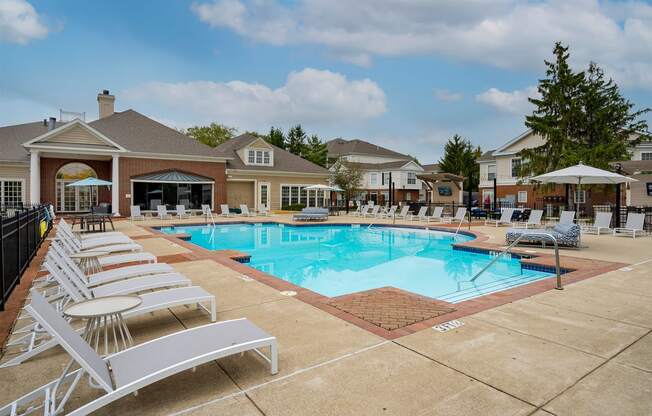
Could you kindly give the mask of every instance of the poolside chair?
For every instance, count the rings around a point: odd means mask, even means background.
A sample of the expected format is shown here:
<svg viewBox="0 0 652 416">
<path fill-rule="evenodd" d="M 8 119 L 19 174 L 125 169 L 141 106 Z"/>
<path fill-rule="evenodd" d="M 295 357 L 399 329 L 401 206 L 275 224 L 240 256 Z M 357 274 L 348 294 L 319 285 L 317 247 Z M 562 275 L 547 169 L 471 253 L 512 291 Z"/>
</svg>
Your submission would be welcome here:
<svg viewBox="0 0 652 416">
<path fill-rule="evenodd" d="M 264 204 L 259 204 L 258 209 L 258 214 L 262 216 L 271 216 L 271 214 L 269 208 Z"/>
<path fill-rule="evenodd" d="M 406 219 L 413 221 L 425 221 L 425 219 L 428 207 L 426 206 L 422 206 L 416 215 L 411 213 L 409 214 L 408 215 Z"/>
<path fill-rule="evenodd" d="M 158 204 L 157 209 L 158 218 L 162 220 L 168 220 L 172 219 L 172 217 L 167 211 L 167 207 L 164 205 L 159 205 Z"/>
<path fill-rule="evenodd" d="M 74 252 L 101 251 L 105 251 L 111 253 L 129 251 L 142 251 L 142 246 L 134 242 L 126 236 L 109 236 L 105 238 L 79 239 L 69 234 L 63 229 L 58 228 L 54 238 L 71 247 Z"/>
<path fill-rule="evenodd" d="M 362 211 L 363 207 L 365 207 L 365 205 L 358 205 L 354 211 L 350 213 L 350 215 L 355 217 L 360 215 Z"/>
<path fill-rule="evenodd" d="M 153 254 L 146 252 L 142 252 L 142 246 L 138 245 L 139 250 L 133 249 L 132 245 L 121 244 L 121 245 L 102 247 L 102 251 L 107 251 L 110 253 L 121 253 L 119 254 L 111 254 L 106 256 L 102 256 L 98 258 L 100 266 L 104 267 L 137 262 L 156 263 L 158 259 Z M 59 240 L 64 248 L 67 254 L 72 254 L 82 252 L 79 248 L 71 244 L 65 240 Z M 123 253 L 127 251 L 131 251 L 128 253 Z"/>
<path fill-rule="evenodd" d="M 120 237 L 123 239 L 130 239 L 123 232 L 117 231 L 111 231 L 99 233 L 83 233 L 75 232 L 71 226 L 62 218 L 56 228 L 57 232 L 62 232 L 74 239 L 82 241 L 83 240 L 88 240 L 107 239 L 115 237 Z"/>
<path fill-rule="evenodd" d="M 45 409 L 45 414 L 61 414 L 80 380 L 86 373 L 105 394 L 75 409 L 66 409 L 69 415 L 86 415 L 140 389 L 173 375 L 220 358 L 251 351 L 255 352 L 271 365 L 271 374 L 276 374 L 278 370 L 277 345 L 276 338 L 266 333 L 245 318 L 214 323 L 184 330 L 143 343 L 103 358 L 55 311 L 39 293 L 33 290 L 31 303 L 26 308 L 39 323 L 66 351 L 81 368 L 73 371 L 68 365 L 60 378 L 38 388 L 0 409 L 0 415 L 14 414 L 15 409 L 27 407 L 38 400 Z M 258 350 L 263 347 L 270 348 L 269 358 Z"/>
<path fill-rule="evenodd" d="M 375 205 L 371 210 L 363 215 L 364 218 L 371 217 L 373 218 L 377 216 L 379 212 L 380 208 L 380 206 L 379 205 Z"/>
<path fill-rule="evenodd" d="M 544 230 L 531 230 L 511 228 L 506 231 L 506 243 L 510 244 L 520 237 L 519 243 L 540 244 L 544 247 L 547 245 L 553 245 L 552 240 L 548 237 L 548 233 L 557 239 L 558 246 L 565 247 L 580 248 L 581 229 L 579 225 L 572 223 L 570 224 L 556 224 L 553 228 Z"/>
<path fill-rule="evenodd" d="M 359 212 L 354 216 L 363 217 L 372 209 L 372 206 L 370 205 L 362 205 Z"/>
<path fill-rule="evenodd" d="M 573 224 L 575 219 L 576 212 L 574 211 L 562 211 L 560 215 L 559 222 L 557 223 L 562 224 Z"/>
<path fill-rule="evenodd" d="M 467 211 L 467 208 L 463 207 L 459 207 L 456 212 L 455 216 L 451 217 L 444 217 L 442 218 L 442 222 L 449 223 L 449 224 L 456 223 L 462 223 L 465 219 Z"/>
<path fill-rule="evenodd" d="M 485 226 L 492 225 L 496 227 L 503 225 L 512 225 L 512 217 L 514 212 L 514 208 L 505 208 L 502 212 L 499 219 L 485 219 Z"/>
<path fill-rule="evenodd" d="M 444 207 L 440 206 L 436 206 L 435 208 L 434 206 L 433 215 L 429 216 L 424 215 L 420 220 L 424 221 L 429 223 L 429 222 L 433 221 L 434 222 L 442 222 L 443 220 L 442 216 Z"/>
<path fill-rule="evenodd" d="M 192 217 L 191 213 L 187 212 L 185 208 L 185 205 L 176 205 L 176 217 L 180 219 L 186 218 L 190 218 Z"/>
<path fill-rule="evenodd" d="M 252 212 L 250 212 L 247 205 L 245 204 L 240 204 L 241 215 L 247 217 L 252 217 L 256 216 L 256 213 Z"/>
<path fill-rule="evenodd" d="M 398 207 L 397 205 L 392 205 L 389 210 L 385 212 L 382 212 L 377 215 L 378 218 L 393 218 L 395 214 Z"/>
<path fill-rule="evenodd" d="M 232 215 L 230 212 L 230 209 L 228 205 L 229 204 L 222 204 L 220 205 L 220 209 L 221 211 L 220 216 L 229 217 L 233 216 Z"/>
<path fill-rule="evenodd" d="M 395 218 L 399 219 L 403 219 L 405 220 L 409 214 L 409 207 L 408 205 L 404 205 L 401 209 L 401 211 L 397 214 L 395 214 Z"/>
<path fill-rule="evenodd" d="M 541 228 L 541 223 L 543 212 L 543 210 L 531 210 L 528 219 L 525 221 L 514 222 L 514 228 L 526 228 L 524 229 Z"/>
<path fill-rule="evenodd" d="M 133 221 L 143 221 L 145 220 L 145 216 L 141 213 L 141 207 L 138 205 L 132 205 L 130 208 L 130 220 Z"/>
<path fill-rule="evenodd" d="M 595 234 L 599 235 L 603 232 L 607 232 L 610 231 L 610 227 L 612 216 L 612 212 L 597 212 L 594 221 L 593 225 L 583 226 L 582 228 L 582 232 L 590 234 Z"/>
<path fill-rule="evenodd" d="M 645 235 L 646 231 L 644 230 L 645 214 L 643 213 L 633 213 L 629 212 L 627 216 L 626 226 L 622 227 L 614 228 L 613 233 L 614 236 L 620 234 L 631 236 L 635 239 L 637 235 Z"/>
</svg>

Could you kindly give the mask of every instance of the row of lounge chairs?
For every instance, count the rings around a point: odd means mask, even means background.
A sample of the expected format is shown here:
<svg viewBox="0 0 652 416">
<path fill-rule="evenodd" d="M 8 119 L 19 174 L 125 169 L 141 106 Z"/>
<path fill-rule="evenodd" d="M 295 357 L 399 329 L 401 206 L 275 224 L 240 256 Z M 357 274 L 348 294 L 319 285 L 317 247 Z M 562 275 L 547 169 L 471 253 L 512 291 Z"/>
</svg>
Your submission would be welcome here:
<svg viewBox="0 0 652 416">
<path fill-rule="evenodd" d="M 43 266 L 49 274 L 35 280 L 31 293 L 31 301 L 22 311 L 7 350 L 19 353 L 1 365 L 5 367 L 17 365 L 58 345 L 70 355 L 71 360 L 59 378 L 42 386 L 0 409 L 0 416 L 32 413 L 86 415 L 159 380 L 219 358 L 252 351 L 263 357 L 270 365 L 272 374 L 278 372 L 277 340 L 245 318 L 216 322 L 216 297 L 199 286 L 193 286 L 191 280 L 175 271 L 170 265 L 156 262 L 156 256 L 142 251 L 142 247 L 118 231 L 96 235 L 79 235 L 62 219 L 56 229 L 56 235 L 50 246 Z M 196 306 L 207 312 L 211 323 L 170 334 L 110 354 L 106 346 L 103 356 L 81 336 L 82 329 L 77 322 L 64 317 L 63 309 L 72 303 L 107 296 L 135 294 L 143 300 L 139 306 L 124 313 L 123 318 L 143 317 L 152 312 L 178 306 Z M 87 275 L 70 257 L 73 253 L 87 252 L 100 250 L 111 254 L 99 258 L 101 264 L 117 267 Z M 89 384 L 103 392 L 99 396 L 75 409 L 66 408 L 66 404 L 86 374 L 89 378 Z M 270 349 L 268 354 L 263 354 L 262 348 Z M 79 369 L 72 366 L 75 361 Z"/>
<path fill-rule="evenodd" d="M 443 216 L 443 207 L 439 206 L 434 208 L 432 215 L 427 215 L 428 207 L 421 207 L 416 214 L 409 212 L 409 206 L 405 205 L 397 214 L 398 206 L 394 205 L 382 212 L 379 205 L 363 205 L 350 215 L 357 217 L 366 218 L 393 218 L 413 221 L 428 222 L 450 223 L 454 222 L 456 223 L 464 220 L 466 215 L 467 209 L 463 207 L 458 208 L 454 216 Z"/>
<path fill-rule="evenodd" d="M 263 216 L 271 216 L 269 209 L 263 204 L 260 205 L 258 211 L 250 211 L 246 204 L 240 204 L 240 214 L 232 213 L 228 204 L 220 204 L 220 216 L 224 217 L 241 216 L 245 216 L 249 217 L 258 215 Z M 167 210 L 167 206 L 163 205 L 157 205 L 157 218 L 163 220 L 170 220 L 175 218 L 179 219 L 192 218 L 193 214 L 194 213 L 186 211 L 185 205 L 177 205 L 176 210 L 172 213 Z M 130 219 L 133 221 L 145 220 L 146 218 L 142 212 L 140 206 L 136 205 L 130 207 Z M 202 211 L 198 215 L 212 215 L 211 205 L 201 204 Z"/>
</svg>

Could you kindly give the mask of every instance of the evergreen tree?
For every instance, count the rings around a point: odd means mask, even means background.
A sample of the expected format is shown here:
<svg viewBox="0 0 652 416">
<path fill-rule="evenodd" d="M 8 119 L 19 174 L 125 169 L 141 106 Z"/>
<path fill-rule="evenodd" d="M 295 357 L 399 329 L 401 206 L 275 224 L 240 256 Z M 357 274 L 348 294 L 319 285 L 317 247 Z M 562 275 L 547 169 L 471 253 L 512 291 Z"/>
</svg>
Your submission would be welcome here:
<svg viewBox="0 0 652 416">
<path fill-rule="evenodd" d="M 200 142 L 212 147 L 215 147 L 232 138 L 236 133 L 238 129 L 216 123 L 212 123 L 208 126 L 195 126 L 189 128 L 183 133 Z"/>
<path fill-rule="evenodd" d="M 308 140 L 305 146 L 305 152 L 303 156 L 306 159 L 314 163 L 323 167 L 326 167 L 327 159 L 327 148 L 326 144 L 321 141 L 317 135 L 312 135 Z"/>
<path fill-rule="evenodd" d="M 285 149 L 285 136 L 283 132 L 280 128 L 271 127 L 270 131 L 266 139 L 269 143 L 282 149 Z"/>
<path fill-rule="evenodd" d="M 478 147 L 474 149 L 469 140 L 467 140 L 456 134 L 445 145 L 444 155 L 439 162 L 440 171 L 444 172 L 464 176 L 464 190 L 471 191 L 478 188 L 479 180 L 479 166 L 475 160 L 481 155 L 481 149 Z"/>
<path fill-rule="evenodd" d="M 302 157 L 305 150 L 306 134 L 303 130 L 300 124 L 297 124 L 288 131 L 285 149 L 290 152 L 294 154 Z"/>
</svg>

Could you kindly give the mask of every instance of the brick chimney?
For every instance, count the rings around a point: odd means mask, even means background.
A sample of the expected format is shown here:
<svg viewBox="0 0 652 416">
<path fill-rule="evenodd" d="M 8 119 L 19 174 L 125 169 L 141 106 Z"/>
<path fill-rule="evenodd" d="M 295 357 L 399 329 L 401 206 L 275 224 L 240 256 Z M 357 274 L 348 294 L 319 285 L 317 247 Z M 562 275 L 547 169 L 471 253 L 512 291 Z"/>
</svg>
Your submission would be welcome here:
<svg viewBox="0 0 652 416">
<path fill-rule="evenodd" d="M 99 118 L 101 119 L 110 116 L 114 114 L 114 108 L 115 96 L 110 94 L 109 90 L 103 90 L 97 97 L 98 104 L 99 108 Z"/>
</svg>

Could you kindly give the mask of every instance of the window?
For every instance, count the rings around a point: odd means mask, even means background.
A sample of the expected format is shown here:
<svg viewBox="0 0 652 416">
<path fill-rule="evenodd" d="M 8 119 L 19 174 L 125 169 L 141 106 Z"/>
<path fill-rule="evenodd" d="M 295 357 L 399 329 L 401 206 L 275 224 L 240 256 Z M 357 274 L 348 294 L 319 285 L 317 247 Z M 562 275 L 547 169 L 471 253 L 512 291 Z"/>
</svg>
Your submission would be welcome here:
<svg viewBox="0 0 652 416">
<path fill-rule="evenodd" d="M 263 152 L 259 150 L 257 151 L 256 152 L 256 164 L 262 164 L 263 162 Z"/>
<path fill-rule="evenodd" d="M 374 186 L 377 185 L 377 175 L 378 177 L 377 173 L 370 173 L 369 180 L 370 185 Z"/>
<path fill-rule="evenodd" d="M 248 163 L 250 164 L 254 164 L 255 162 L 255 151 L 253 150 L 249 150 L 248 153 Z"/>
<path fill-rule="evenodd" d="M 646 183 L 646 187 L 647 193 L 648 196 L 652 196 L 652 182 L 648 182 L 650 183 Z"/>
<path fill-rule="evenodd" d="M 88 165 L 78 162 L 64 164 L 57 172 L 55 177 L 56 197 L 56 202 L 55 206 L 57 211 L 66 212 L 71 212 L 88 211 L 94 206 L 98 204 L 98 187 L 69 187 L 68 184 L 91 177 L 96 178 L 98 177 L 95 171 Z"/>
<path fill-rule="evenodd" d="M 133 181 L 132 201 L 134 205 L 140 206 L 142 210 L 150 210 L 155 211 L 159 205 L 165 205 L 170 209 L 176 209 L 176 205 L 182 205 L 187 209 L 200 210 L 202 204 L 212 205 L 212 197 L 213 185 L 204 183 L 175 183 L 145 182 Z"/>
<path fill-rule="evenodd" d="M 488 169 L 487 180 L 492 181 L 496 178 L 496 165 L 494 164 L 490 164 L 489 166 L 488 164 Z"/>
<path fill-rule="evenodd" d="M 586 203 L 586 191 L 584 190 L 576 190 L 574 194 L 574 202 L 577 204 L 582 204 Z"/>
<path fill-rule="evenodd" d="M 411 201 L 412 199 L 412 194 L 411 192 L 407 192 L 406 191 L 405 196 L 406 201 Z"/>
<path fill-rule="evenodd" d="M 388 172 L 383 172 L 382 175 L 382 185 L 389 185 L 390 183 L 390 173 Z"/>
<path fill-rule="evenodd" d="M 281 185 L 281 206 L 282 208 L 294 205 L 300 204 L 311 207 L 323 205 L 323 201 L 324 195 L 323 191 L 309 191 L 305 189 L 307 185 Z"/>
<path fill-rule="evenodd" d="M 521 165 L 521 159 L 519 158 L 515 158 L 511 159 L 511 176 L 514 177 L 518 177 Z"/>
<path fill-rule="evenodd" d="M 410 185 L 415 185 L 416 183 L 416 173 L 412 172 L 408 172 L 407 179 L 407 184 Z"/>
<path fill-rule="evenodd" d="M 14 208 L 21 207 L 23 202 L 23 182 L 20 180 L 0 180 L 0 206 L 4 208 Z"/>
<path fill-rule="evenodd" d="M 641 155 L 641 160 L 652 160 L 652 152 L 642 152 Z"/>
<path fill-rule="evenodd" d="M 270 152 L 266 151 L 268 152 L 263 152 L 263 164 L 268 165 L 270 164 Z"/>
<path fill-rule="evenodd" d="M 527 203 L 527 191 L 519 191 L 518 193 L 518 197 L 517 201 L 520 203 Z"/>
<path fill-rule="evenodd" d="M 272 155 L 270 150 L 255 149 L 248 149 L 247 152 L 247 164 L 252 165 L 272 165 Z"/>
</svg>

